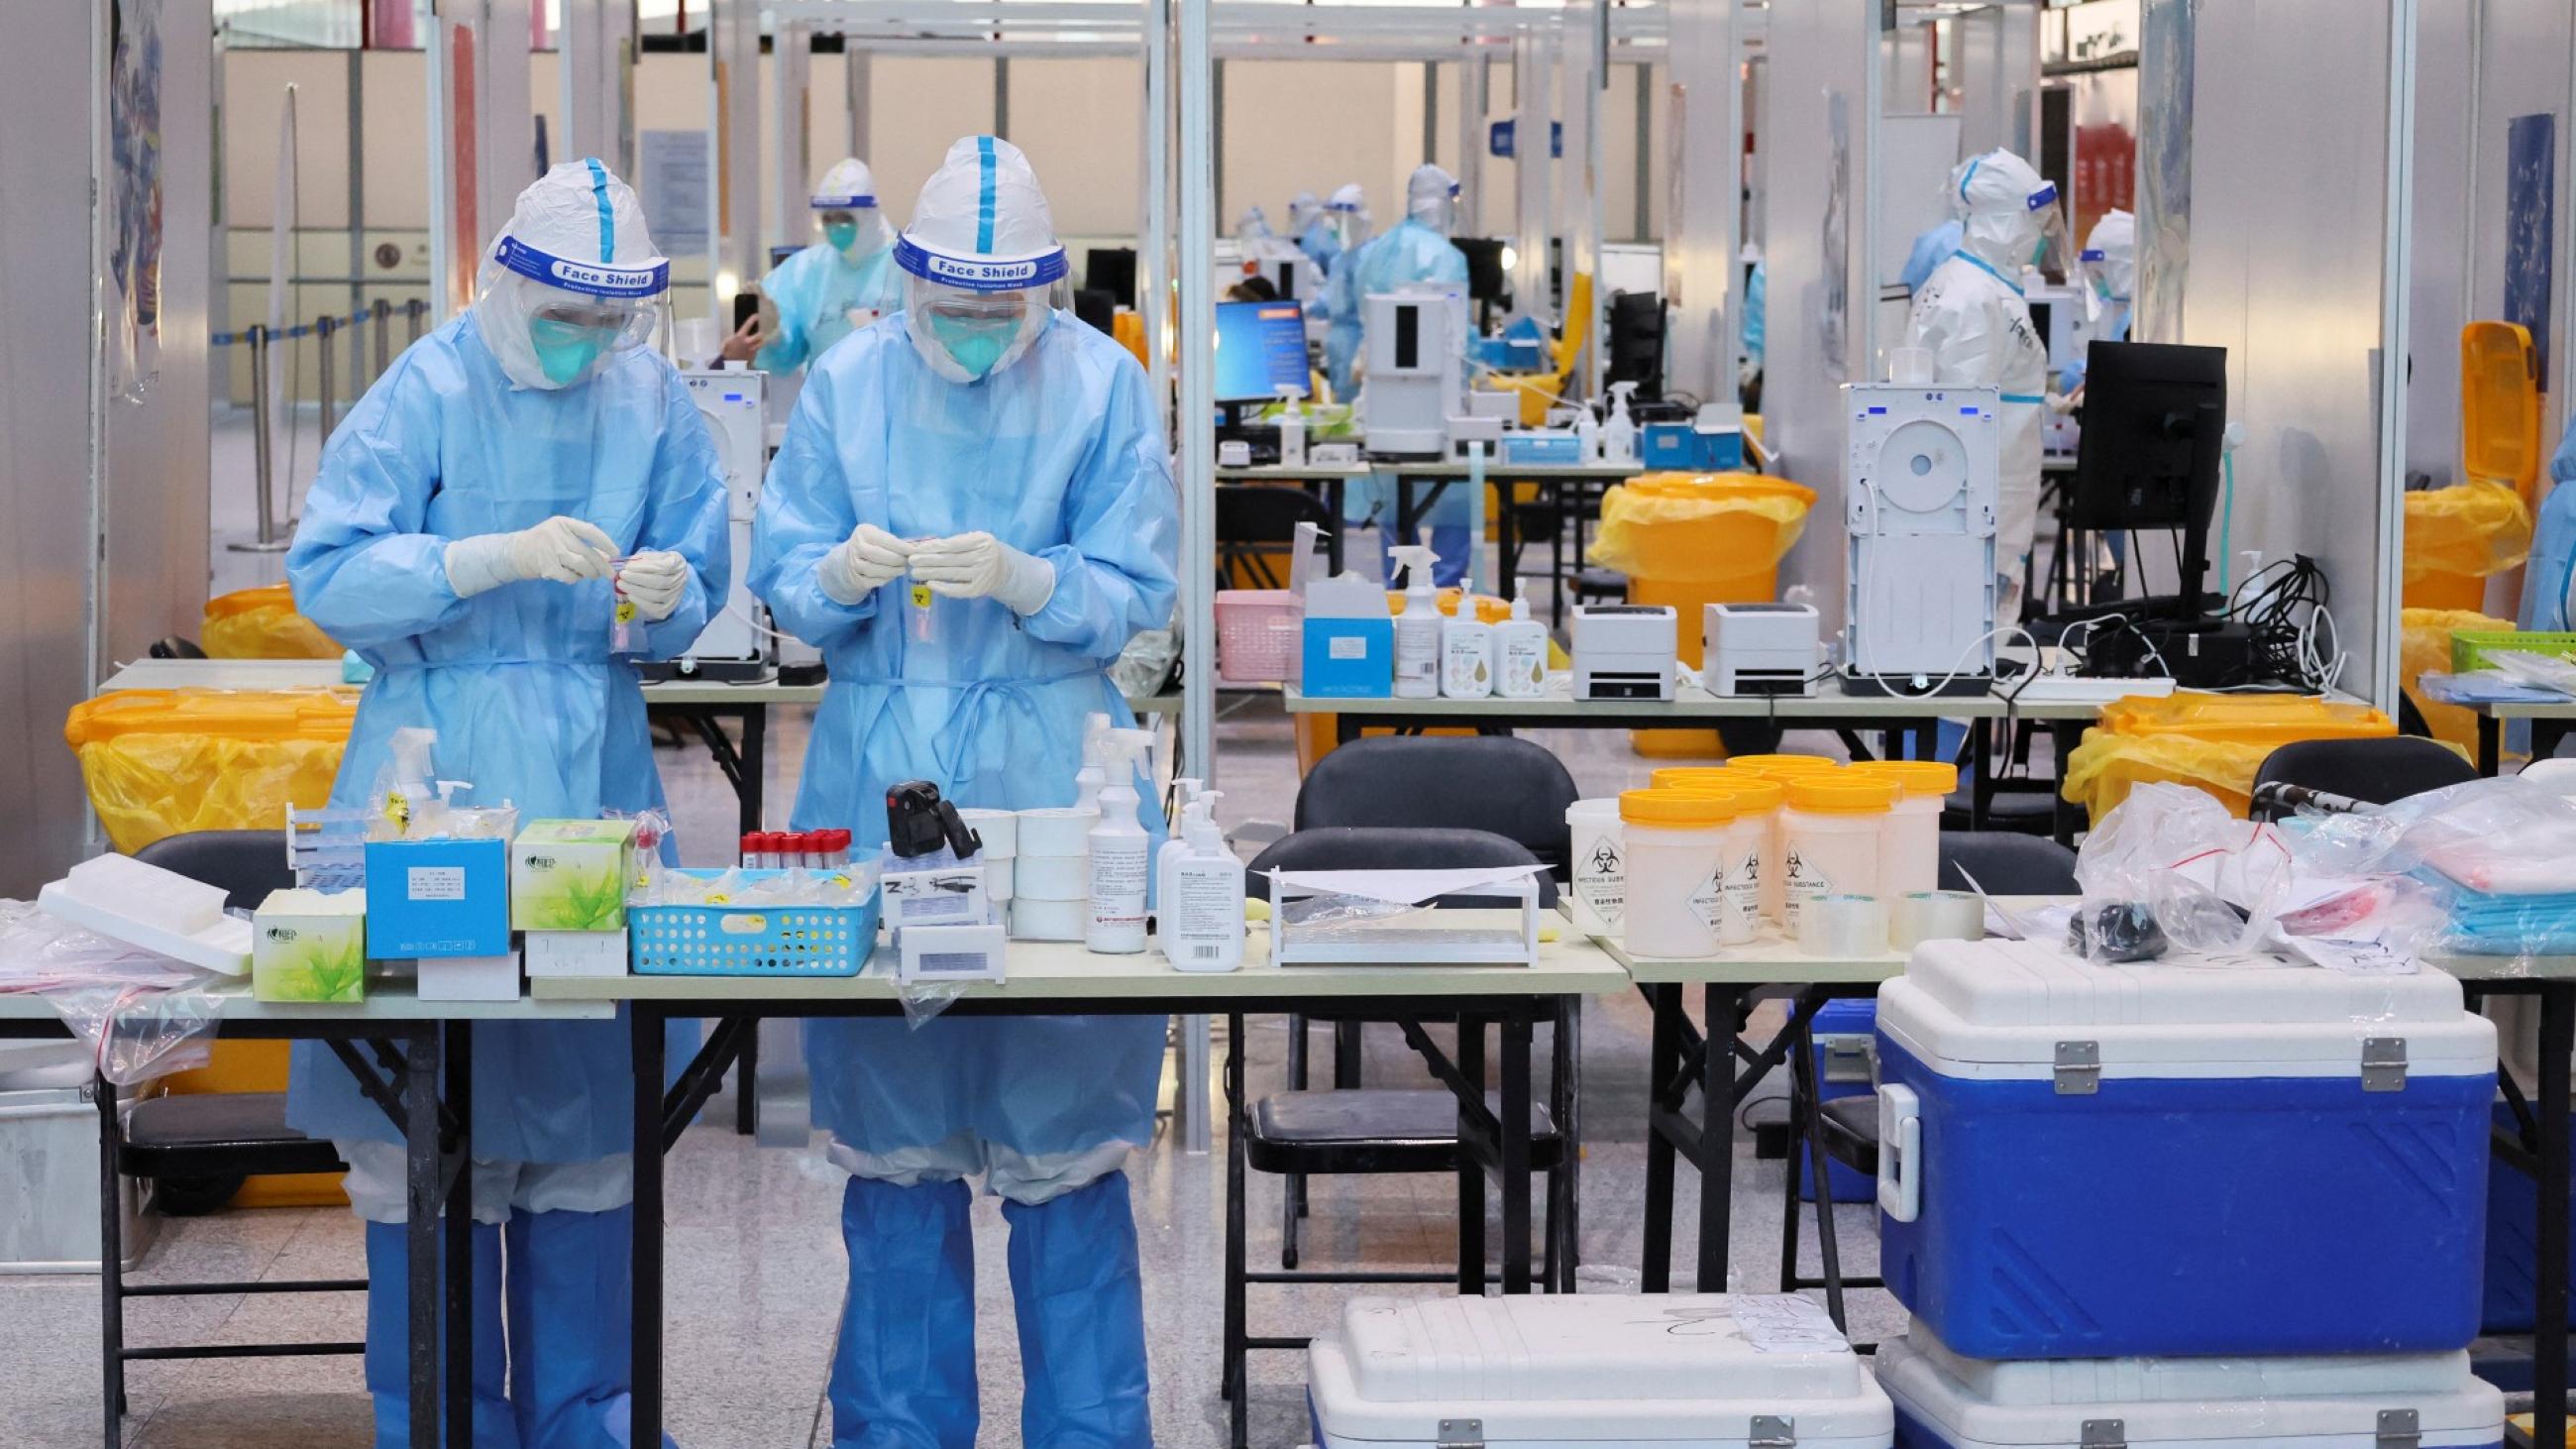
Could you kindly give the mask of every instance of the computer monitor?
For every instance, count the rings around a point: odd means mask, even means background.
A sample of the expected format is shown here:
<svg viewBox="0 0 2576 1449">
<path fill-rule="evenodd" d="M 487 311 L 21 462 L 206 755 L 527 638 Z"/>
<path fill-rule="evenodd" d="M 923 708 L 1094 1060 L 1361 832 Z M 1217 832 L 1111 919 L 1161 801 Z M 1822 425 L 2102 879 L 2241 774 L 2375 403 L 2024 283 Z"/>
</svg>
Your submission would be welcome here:
<svg viewBox="0 0 2576 1449">
<path fill-rule="evenodd" d="M 1116 299 L 1106 292 L 1085 288 L 1076 290 L 1073 295 L 1073 310 L 1079 319 L 1104 334 L 1115 336 Z"/>
<path fill-rule="evenodd" d="M 1509 295 L 1509 278 L 1503 263 L 1506 241 L 1494 238 L 1454 238 L 1453 243 L 1467 258 L 1467 288 L 1471 300 L 1481 303 L 1499 303 Z"/>
<path fill-rule="evenodd" d="M 1301 305 L 1292 299 L 1266 302 L 1227 302 L 1216 305 L 1215 400 L 1220 403 L 1271 402 L 1285 387 L 1303 399 L 1311 391 L 1307 341 Z"/>
<path fill-rule="evenodd" d="M 2208 534 L 2219 494 L 2226 409 L 2226 353 L 2224 348 L 2094 340 L 2088 350 L 2081 433 L 2068 522 L 2089 530 L 2180 529 L 2183 533 L 2182 579 L 2175 606 L 2182 616 L 2198 617 L 2202 605 L 2201 586 L 2208 569 Z"/>
<path fill-rule="evenodd" d="M 1635 382 L 1637 401 L 1652 401 L 1663 396 L 1664 316 L 1660 297 L 1656 293 L 1615 292 L 1610 301 L 1606 347 L 1608 383 Z"/>
<path fill-rule="evenodd" d="M 1135 306 L 1137 270 L 1137 254 L 1133 248 L 1089 248 L 1086 253 L 1083 289 L 1109 292 L 1119 306 Z"/>
</svg>

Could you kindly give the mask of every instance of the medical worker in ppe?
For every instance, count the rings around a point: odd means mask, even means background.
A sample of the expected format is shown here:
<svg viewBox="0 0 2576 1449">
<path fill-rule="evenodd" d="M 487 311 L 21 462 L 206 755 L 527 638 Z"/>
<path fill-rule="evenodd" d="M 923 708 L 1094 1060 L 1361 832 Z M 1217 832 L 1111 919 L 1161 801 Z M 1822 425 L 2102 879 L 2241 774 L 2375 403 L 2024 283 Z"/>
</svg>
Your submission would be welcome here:
<svg viewBox="0 0 2576 1449">
<path fill-rule="evenodd" d="M 1919 291 L 1932 272 L 1960 248 L 1963 235 L 1963 225 L 1955 217 L 1928 229 L 1916 237 L 1910 247 L 1908 258 L 1900 274 L 1900 283 L 1910 292 Z"/>
<path fill-rule="evenodd" d="M 397 730 L 433 729 L 437 773 L 472 784 L 461 804 L 515 804 L 521 820 L 638 812 L 663 803 L 635 663 L 684 652 L 724 598 L 729 580 L 725 487 L 710 435 L 677 372 L 645 343 L 668 279 L 633 192 L 594 159 L 559 164 L 526 190 L 482 263 L 473 307 L 413 344 L 359 401 L 329 440 L 286 563 L 297 608 L 374 666 L 332 794 L 334 807 L 365 808 Z M 628 1405 L 632 1083 L 623 1024 L 494 1021 L 477 1030 L 473 1057 L 474 1443 L 525 1449 L 623 1444 Z M 339 1061 L 317 1043 L 296 1045 L 287 1120 L 338 1145 L 365 1234 L 370 1282 L 365 1364 L 380 1449 L 409 1444 L 404 1154 L 399 1135 Z M 628 651 L 611 647 L 619 598 L 634 605 Z M 507 1258 L 507 1363 L 499 1296 Z"/>
<path fill-rule="evenodd" d="M 2088 307 L 2092 318 L 2087 330 L 2088 339 L 2125 342 L 2129 338 L 2137 272 L 2134 215 L 2116 208 L 2094 223 L 2078 256 L 2075 282 L 2089 293 Z M 2078 357 L 2060 369 L 2059 391 L 2070 395 L 2082 384 L 2086 370 L 2085 358 Z"/>
<path fill-rule="evenodd" d="M 1959 249 L 1934 269 L 1914 298 L 1905 345 L 1931 351 L 1939 386 L 2000 388 L 2003 426 L 1995 564 L 2001 583 L 1996 621 L 2005 627 L 2019 623 L 2024 569 L 2035 535 L 2041 471 L 2041 416 L 2047 381 L 2047 352 L 2025 302 L 2022 279 L 2026 266 L 2063 271 L 2069 260 L 2056 190 L 2017 155 L 1999 149 L 1963 163 L 1951 174 L 1952 207 L 1963 225 Z"/>
<path fill-rule="evenodd" d="M 900 283 L 890 250 L 895 237 L 879 206 L 870 169 L 858 158 L 847 158 L 833 165 L 818 182 L 810 200 L 823 239 L 799 251 L 770 271 L 759 284 L 768 311 L 774 311 L 775 323 L 753 361 L 760 370 L 776 374 L 795 373 L 852 331 L 900 308 Z"/>
<path fill-rule="evenodd" d="M 1258 204 L 1248 207 L 1239 220 L 1235 235 L 1241 246 L 1247 273 L 1262 275 L 1275 283 L 1284 269 L 1294 283 L 1291 295 L 1302 303 L 1310 302 L 1320 288 L 1319 272 L 1300 246 L 1273 233 L 1264 209 Z"/>
<path fill-rule="evenodd" d="M 1338 187 L 1324 206 L 1322 217 L 1315 228 L 1299 240 L 1302 249 L 1315 259 L 1323 274 L 1319 291 L 1310 312 L 1311 319 L 1330 324 L 1336 295 L 1333 276 L 1369 237 L 1371 220 L 1361 187 L 1354 183 Z M 1336 381 L 1337 397 L 1347 403 L 1349 396 Z"/>
<path fill-rule="evenodd" d="M 2576 417 L 2572 419 L 2547 468 L 2552 485 L 2538 510 L 2530 556 L 2525 568 L 2518 622 L 2523 630 L 2561 632 L 2571 630 L 2570 618 L 2576 618 L 2576 549 Z"/>
<path fill-rule="evenodd" d="M 1309 230 L 1320 222 L 1324 215 L 1322 201 L 1310 190 L 1299 190 L 1292 198 L 1288 208 L 1286 237 L 1299 244 L 1302 250 Z"/>
<path fill-rule="evenodd" d="M 751 584 L 789 631 L 825 652 L 832 680 L 812 734 L 793 822 L 853 828 L 863 844 L 884 839 L 887 787 L 922 777 L 962 806 L 1012 809 L 1071 805 L 1087 715 L 1132 720 L 1106 669 L 1134 634 L 1167 623 L 1177 594 L 1177 495 L 1145 372 L 1120 345 L 1049 304 L 1068 267 L 1029 161 L 1006 140 L 960 139 L 928 182 L 896 249 L 906 296 L 900 321 L 859 333 L 812 369 L 758 507 Z M 915 1029 L 900 1020 L 818 1020 L 807 1025 L 816 1119 L 833 1133 L 832 1159 L 851 1173 L 841 1217 L 851 1274 L 829 1386 L 835 1445 L 971 1449 L 977 1430 L 969 1176 L 1002 1198 L 1025 1384 L 1018 1442 L 1040 1449 L 1151 1444 L 1137 1241 L 1122 1162 L 1150 1134 L 1165 1033 L 1159 1018 L 941 1018 Z"/>
</svg>

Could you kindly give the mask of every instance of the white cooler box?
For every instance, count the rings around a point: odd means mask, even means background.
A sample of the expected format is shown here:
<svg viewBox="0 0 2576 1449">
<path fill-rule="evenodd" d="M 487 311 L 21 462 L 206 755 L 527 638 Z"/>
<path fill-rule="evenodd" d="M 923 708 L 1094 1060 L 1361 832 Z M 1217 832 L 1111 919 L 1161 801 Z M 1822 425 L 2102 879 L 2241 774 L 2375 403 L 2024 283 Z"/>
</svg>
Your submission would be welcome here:
<svg viewBox="0 0 2576 1449">
<path fill-rule="evenodd" d="M 2466 1353 L 2191 1359 L 2112 1359 L 2006 1362 L 1962 1358 L 1929 1336 L 1918 1322 L 1906 1336 L 1882 1344 L 1875 1359 L 1879 1380 L 1895 1405 L 1899 1449 L 2061 1449 L 2160 1449 L 2481 1449 L 2504 1442 L 2504 1403 L 2500 1391 L 2473 1376 Z"/>
<path fill-rule="evenodd" d="M 1959 1352 L 1982 1360 L 2442 1352 L 2465 1348 L 2478 1331 L 2494 1028 L 2463 1009 L 2460 985 L 2448 975 L 2354 976 L 2309 966 L 2088 965 L 2047 944 L 1928 942 L 1879 997 L 1881 1263 L 1887 1285 L 1925 1327 Z"/>
<path fill-rule="evenodd" d="M 1339 1329 L 1316 1338 L 1309 1350 L 1309 1391 L 1315 1449 L 1753 1449 L 1888 1449 L 1894 1430 L 1892 1406 L 1819 1307 L 1805 1299 L 1714 1295 L 1587 1295 L 1355 1299 L 1346 1306 Z"/>
</svg>

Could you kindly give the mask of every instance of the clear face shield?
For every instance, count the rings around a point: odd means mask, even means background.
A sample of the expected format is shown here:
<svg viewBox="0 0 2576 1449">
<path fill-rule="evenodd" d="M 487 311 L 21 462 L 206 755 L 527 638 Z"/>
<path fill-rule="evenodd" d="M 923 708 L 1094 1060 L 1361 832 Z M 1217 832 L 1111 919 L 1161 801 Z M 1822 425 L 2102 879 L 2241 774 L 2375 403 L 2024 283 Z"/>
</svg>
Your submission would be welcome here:
<svg viewBox="0 0 2576 1449">
<path fill-rule="evenodd" d="M 1062 280 L 1024 289 L 985 291 L 954 287 L 909 274 L 904 277 L 908 328 L 918 348 L 937 371 L 958 381 L 976 381 L 1008 366 L 1022 354 L 1044 328 L 1065 285 Z"/>
<path fill-rule="evenodd" d="M 2033 240 L 2027 263 L 2052 280 L 2073 281 L 2078 275 L 2077 252 L 2062 204 L 2053 185 L 2046 185 L 2030 197 L 2026 227 Z"/>
</svg>

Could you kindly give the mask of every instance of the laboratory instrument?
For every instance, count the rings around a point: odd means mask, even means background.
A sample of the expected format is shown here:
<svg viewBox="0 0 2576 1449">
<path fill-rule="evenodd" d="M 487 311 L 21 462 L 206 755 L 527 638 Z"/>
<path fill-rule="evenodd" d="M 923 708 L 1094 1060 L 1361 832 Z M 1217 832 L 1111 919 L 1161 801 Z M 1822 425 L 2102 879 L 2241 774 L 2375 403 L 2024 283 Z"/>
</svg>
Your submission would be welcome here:
<svg viewBox="0 0 2576 1449">
<path fill-rule="evenodd" d="M 1677 670 L 1677 613 L 1672 607 L 1661 605 L 1577 605 L 1572 620 L 1573 697 L 1580 701 L 1672 701 L 1675 693 Z"/>
<path fill-rule="evenodd" d="M 1846 518 L 1849 551 L 1845 670 L 1854 681 L 1899 693 L 1983 694 L 1991 681 L 1998 596 L 1996 523 L 2000 435 L 1999 394 L 1995 389 L 1928 389 L 1887 384 L 1855 384 L 1843 388 L 1849 429 Z"/>
<path fill-rule="evenodd" d="M 1411 290 L 1365 296 L 1366 448 L 1372 456 L 1391 458 L 1443 458 L 1449 450 L 1449 419 L 1462 411 L 1464 354 L 1467 340 L 1466 298 L 1458 291 Z"/>
<path fill-rule="evenodd" d="M 1813 696 L 1824 672 L 1820 615 L 1810 604 L 1749 602 L 1705 604 L 1703 622 L 1703 681 L 1710 694 L 1726 697 L 1761 696 Z"/>
</svg>

